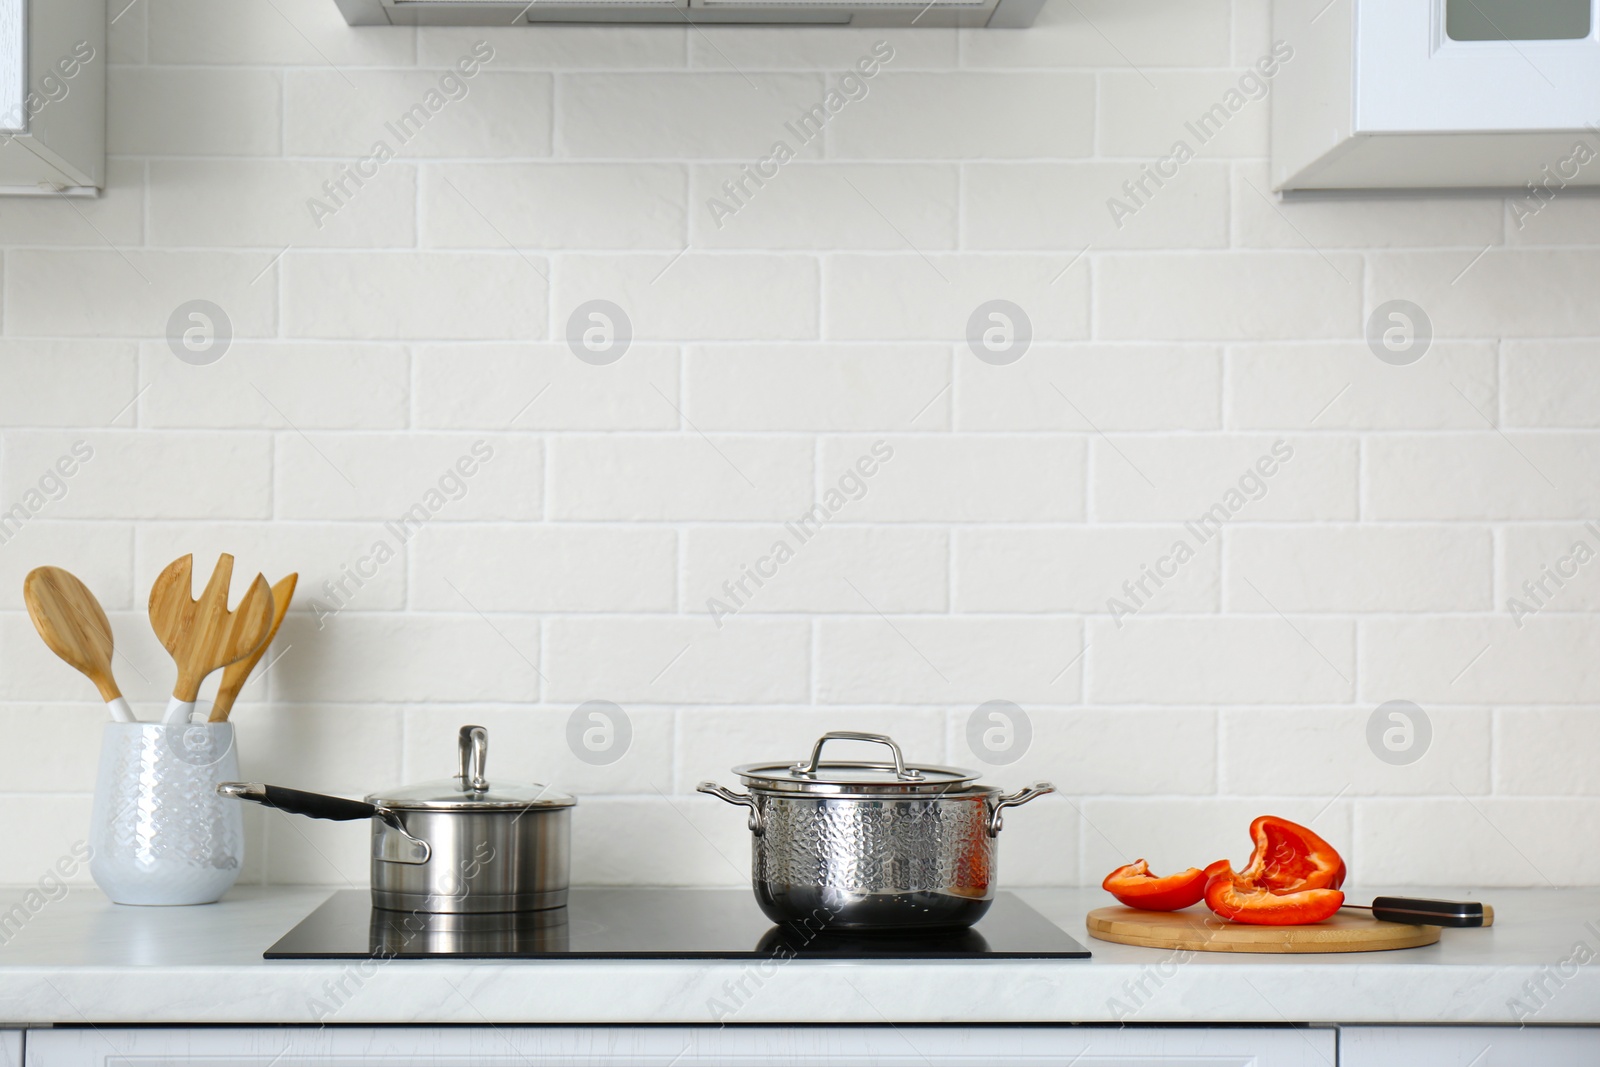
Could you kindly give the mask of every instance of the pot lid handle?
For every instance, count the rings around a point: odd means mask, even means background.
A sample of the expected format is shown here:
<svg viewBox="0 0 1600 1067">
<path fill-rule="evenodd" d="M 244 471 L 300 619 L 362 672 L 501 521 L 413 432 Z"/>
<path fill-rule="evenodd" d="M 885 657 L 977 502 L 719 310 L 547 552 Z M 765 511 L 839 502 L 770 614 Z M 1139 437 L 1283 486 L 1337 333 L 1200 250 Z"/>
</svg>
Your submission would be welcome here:
<svg viewBox="0 0 1600 1067">
<path fill-rule="evenodd" d="M 921 772 L 906 767 L 901 751 L 897 744 L 887 735 L 852 731 L 829 731 L 818 739 L 814 746 L 808 763 L 797 763 L 790 769 L 796 776 L 815 777 L 820 766 L 820 759 L 824 744 L 831 740 L 853 740 L 886 745 L 893 755 L 895 776 L 898 780 L 910 782 L 921 781 L 924 777 Z"/>
<path fill-rule="evenodd" d="M 482 793 L 489 791 L 489 783 L 485 775 L 487 752 L 487 732 L 484 727 L 476 725 L 465 725 L 460 728 L 458 740 L 461 790 Z"/>
</svg>

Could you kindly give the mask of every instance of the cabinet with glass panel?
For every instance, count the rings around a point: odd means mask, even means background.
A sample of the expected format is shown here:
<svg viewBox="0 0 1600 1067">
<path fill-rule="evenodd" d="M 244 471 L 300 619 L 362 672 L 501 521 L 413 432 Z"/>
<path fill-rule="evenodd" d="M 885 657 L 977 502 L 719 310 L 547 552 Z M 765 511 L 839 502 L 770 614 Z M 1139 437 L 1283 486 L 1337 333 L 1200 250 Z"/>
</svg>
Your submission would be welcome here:
<svg viewBox="0 0 1600 1067">
<path fill-rule="evenodd" d="M 1516 190 L 1600 186 L 1600 33 L 1592 0 L 1274 0 L 1273 31 L 1278 53 L 1289 52 L 1274 82 L 1272 129 L 1272 179 L 1275 188 L 1288 194 L 1327 190 L 1462 188 Z"/>
</svg>

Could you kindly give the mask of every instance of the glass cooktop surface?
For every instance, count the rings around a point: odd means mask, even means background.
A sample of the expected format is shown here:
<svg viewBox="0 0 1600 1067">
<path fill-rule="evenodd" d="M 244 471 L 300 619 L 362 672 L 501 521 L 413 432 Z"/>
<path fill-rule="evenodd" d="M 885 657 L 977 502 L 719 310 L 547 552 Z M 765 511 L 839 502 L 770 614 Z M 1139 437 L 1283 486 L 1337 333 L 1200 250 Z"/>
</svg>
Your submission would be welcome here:
<svg viewBox="0 0 1600 1067">
<path fill-rule="evenodd" d="M 786 957 L 841 959 L 1084 959 L 1091 955 L 1081 944 L 1012 893 L 1001 892 L 977 926 L 964 930 L 885 934 L 856 934 L 775 926 L 762 914 L 749 890 L 595 888 L 571 890 L 567 907 L 538 912 L 470 916 L 391 911 L 373 908 L 366 889 L 336 892 L 263 954 L 266 959 L 459 958 L 597 959 L 726 959 Z"/>
</svg>

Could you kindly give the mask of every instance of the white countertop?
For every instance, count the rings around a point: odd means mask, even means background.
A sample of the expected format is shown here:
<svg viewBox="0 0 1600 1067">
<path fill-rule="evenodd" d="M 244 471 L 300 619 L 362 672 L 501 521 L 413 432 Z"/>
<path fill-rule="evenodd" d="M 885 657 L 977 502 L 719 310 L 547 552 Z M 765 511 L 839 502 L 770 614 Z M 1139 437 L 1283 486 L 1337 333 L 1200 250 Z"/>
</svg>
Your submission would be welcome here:
<svg viewBox="0 0 1600 1067">
<path fill-rule="evenodd" d="M 718 1021 L 716 1003 L 737 1002 L 736 1023 L 1194 1022 L 1517 1023 L 1512 998 L 1520 998 L 1535 1024 L 1600 1023 L 1600 890 L 1424 891 L 1413 895 L 1483 899 L 1496 906 L 1496 926 L 1486 930 L 1446 930 L 1438 945 L 1390 952 L 1281 956 L 1170 952 L 1109 944 L 1087 937 L 1082 916 L 1111 899 L 1099 889 L 1021 890 L 1018 894 L 1085 944 L 1092 960 L 943 962 L 724 961 L 265 961 L 260 953 L 330 895 L 328 889 L 237 888 L 219 904 L 188 909 L 111 906 L 94 888 L 78 889 L 36 911 L 19 930 L 0 928 L 0 1025 L 111 1023 L 710 1023 Z"/>
</svg>

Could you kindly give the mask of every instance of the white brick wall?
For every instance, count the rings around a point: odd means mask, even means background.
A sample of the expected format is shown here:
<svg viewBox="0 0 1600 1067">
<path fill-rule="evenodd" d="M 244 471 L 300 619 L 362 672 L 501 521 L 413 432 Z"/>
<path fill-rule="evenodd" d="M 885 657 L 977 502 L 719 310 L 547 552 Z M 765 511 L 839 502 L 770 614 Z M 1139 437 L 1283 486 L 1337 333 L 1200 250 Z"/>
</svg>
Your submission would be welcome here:
<svg viewBox="0 0 1600 1067">
<path fill-rule="evenodd" d="M 1570 845 L 1600 831 L 1600 560 L 1565 562 L 1600 514 L 1600 206 L 1559 198 L 1521 230 L 1497 198 L 1279 203 L 1266 195 L 1266 101 L 1253 102 L 1120 226 L 1106 205 L 1270 44 L 1265 0 L 1052 0 L 1029 32 L 706 29 L 347 29 L 329 0 L 143 0 L 116 20 L 110 39 L 110 190 L 98 201 L 19 200 L 0 205 L 0 513 L 22 502 L 30 516 L 0 547 L 0 815 L 9 828 L 0 882 L 29 882 L 85 831 L 101 713 L 88 685 L 47 654 L 22 613 L 21 576 L 41 562 L 68 565 L 98 591 L 117 629 L 122 687 L 146 716 L 162 705 L 172 669 L 142 617 L 150 581 L 177 554 L 235 552 L 242 572 L 303 576 L 274 668 L 237 709 L 246 774 L 345 794 L 449 772 L 454 728 L 470 720 L 492 728 L 494 774 L 546 780 L 579 794 L 575 873 L 580 882 L 741 883 L 748 872 L 744 819 L 691 789 L 745 760 L 797 757 L 826 728 L 888 730 L 914 758 L 976 767 L 1006 787 L 1047 776 L 1066 792 L 1007 819 L 1003 877 L 1016 884 L 1097 882 L 1111 865 L 1145 855 L 1161 869 L 1243 855 L 1247 820 L 1266 811 L 1316 822 L 1366 883 L 1600 884 L 1596 854 Z M 340 884 L 367 876 L 361 829 L 251 812 L 248 880 Z M 881 39 L 896 54 L 810 145 L 719 218 L 707 206 Z M 358 189 L 342 176 L 480 40 L 495 57 Z M 1426 309 L 1437 340 L 1413 366 L 1380 363 L 1362 339 L 1373 308 L 1401 297 Z M 182 363 L 163 339 L 169 314 L 194 298 L 222 306 L 235 338 L 219 363 Z M 1009 366 L 980 361 L 963 341 L 974 309 L 1001 298 L 1030 317 L 1032 347 Z M 615 364 L 581 362 L 565 341 L 576 308 L 599 298 L 622 306 L 634 340 Z M 568 746 L 568 718 L 589 699 L 625 707 L 632 744 L 614 763 L 584 761 Z M 1431 747 L 1410 765 L 1381 761 L 1367 739 L 1375 708 L 1415 700 L 1430 716 Z M 1033 738 L 1016 762 L 994 767 L 968 745 L 974 709 L 994 699 L 1023 706 Z M 481 440 L 494 455 L 409 538 L 386 528 Z M 27 494 L 78 440 L 95 450 L 55 499 Z M 786 527 L 833 490 L 832 517 L 809 539 Z M 1295 450 L 1269 477 L 1241 481 L 1280 440 Z M 1232 519 L 1205 537 L 1184 525 L 1220 504 Z M 849 474 L 880 440 L 894 451 L 858 481 Z M 393 556 L 354 583 L 380 541 Z"/>
</svg>

